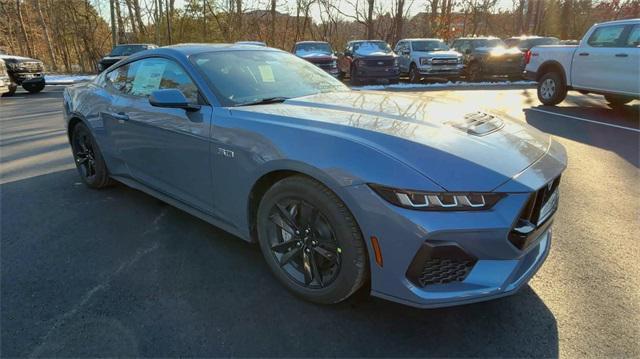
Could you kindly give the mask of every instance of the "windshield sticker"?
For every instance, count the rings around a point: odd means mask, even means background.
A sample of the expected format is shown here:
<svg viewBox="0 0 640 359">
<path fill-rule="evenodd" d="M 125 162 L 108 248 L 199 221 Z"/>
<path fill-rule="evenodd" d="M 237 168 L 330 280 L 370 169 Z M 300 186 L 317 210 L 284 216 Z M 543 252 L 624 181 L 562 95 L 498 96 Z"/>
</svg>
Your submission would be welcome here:
<svg viewBox="0 0 640 359">
<path fill-rule="evenodd" d="M 260 65 L 258 66 L 260 73 L 263 82 L 275 82 L 273 71 L 271 67 L 272 66 L 264 65 Z"/>
</svg>

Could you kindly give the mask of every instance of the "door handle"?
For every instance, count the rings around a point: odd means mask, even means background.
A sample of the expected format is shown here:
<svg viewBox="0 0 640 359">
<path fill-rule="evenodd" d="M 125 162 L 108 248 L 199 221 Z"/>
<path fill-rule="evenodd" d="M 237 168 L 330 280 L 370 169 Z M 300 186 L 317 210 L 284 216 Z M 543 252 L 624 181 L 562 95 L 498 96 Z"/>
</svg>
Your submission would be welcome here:
<svg viewBox="0 0 640 359">
<path fill-rule="evenodd" d="M 128 121 L 129 120 L 129 116 L 123 113 L 114 113 L 110 114 L 112 117 L 120 122 Z"/>
<path fill-rule="evenodd" d="M 615 54 L 616 57 L 628 57 L 628 54 L 624 53 L 618 53 L 620 54 Z"/>
<path fill-rule="evenodd" d="M 589 56 L 589 53 L 583 52 L 584 53 L 579 53 L 579 56 Z"/>
</svg>

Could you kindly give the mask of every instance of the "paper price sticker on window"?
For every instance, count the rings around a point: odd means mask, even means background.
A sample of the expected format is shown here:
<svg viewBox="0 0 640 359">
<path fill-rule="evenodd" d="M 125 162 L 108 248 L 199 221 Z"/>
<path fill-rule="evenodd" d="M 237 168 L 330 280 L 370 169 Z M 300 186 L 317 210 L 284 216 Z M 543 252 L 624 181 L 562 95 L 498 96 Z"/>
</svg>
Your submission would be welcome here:
<svg viewBox="0 0 640 359">
<path fill-rule="evenodd" d="M 272 68 L 268 65 L 259 65 L 258 67 L 263 82 L 275 82 L 275 80 Z"/>
</svg>

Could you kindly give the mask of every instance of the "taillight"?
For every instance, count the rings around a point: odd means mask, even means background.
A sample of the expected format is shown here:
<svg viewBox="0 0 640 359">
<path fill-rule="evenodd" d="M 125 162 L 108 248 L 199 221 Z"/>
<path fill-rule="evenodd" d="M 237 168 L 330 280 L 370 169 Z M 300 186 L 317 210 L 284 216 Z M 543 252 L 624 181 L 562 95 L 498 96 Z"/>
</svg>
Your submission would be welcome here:
<svg viewBox="0 0 640 359">
<path fill-rule="evenodd" d="M 530 63 L 531 57 L 531 50 L 527 50 L 527 51 L 524 55 L 524 61 L 525 65 Z"/>
</svg>

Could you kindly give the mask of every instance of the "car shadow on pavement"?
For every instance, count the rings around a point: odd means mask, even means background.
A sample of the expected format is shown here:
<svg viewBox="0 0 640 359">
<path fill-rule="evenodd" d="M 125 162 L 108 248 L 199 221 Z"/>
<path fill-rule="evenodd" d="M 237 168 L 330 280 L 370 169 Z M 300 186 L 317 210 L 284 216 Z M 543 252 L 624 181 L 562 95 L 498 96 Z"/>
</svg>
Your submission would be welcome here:
<svg viewBox="0 0 640 359">
<path fill-rule="evenodd" d="M 444 356 L 558 357 L 558 331 L 555 316 L 531 288 L 526 287 L 516 295 L 489 302 L 444 309 L 420 310 L 373 298 L 358 297 L 334 306 L 316 305 L 300 300 L 285 290 L 270 273 L 257 245 L 248 243 L 143 193 L 120 185 L 98 191 L 89 189 L 80 183 L 75 170 L 66 170 L 2 184 L 2 253 L 1 332 L 4 356 L 45 356 L 49 357 L 122 356 L 172 357 L 177 356 L 313 356 L 401 357 Z"/>
<path fill-rule="evenodd" d="M 585 144 L 598 147 L 615 153 L 636 167 L 640 167 L 640 154 L 638 150 L 639 138 L 637 131 L 590 123 L 560 116 L 551 115 L 535 111 L 537 109 L 590 120 L 630 128 L 638 128 L 638 121 L 640 110 L 640 105 L 631 105 L 617 110 L 613 110 L 596 107 L 587 108 L 583 107 L 557 107 L 539 106 L 524 110 L 525 117 L 528 124 L 546 133 L 565 138 Z"/>
</svg>

